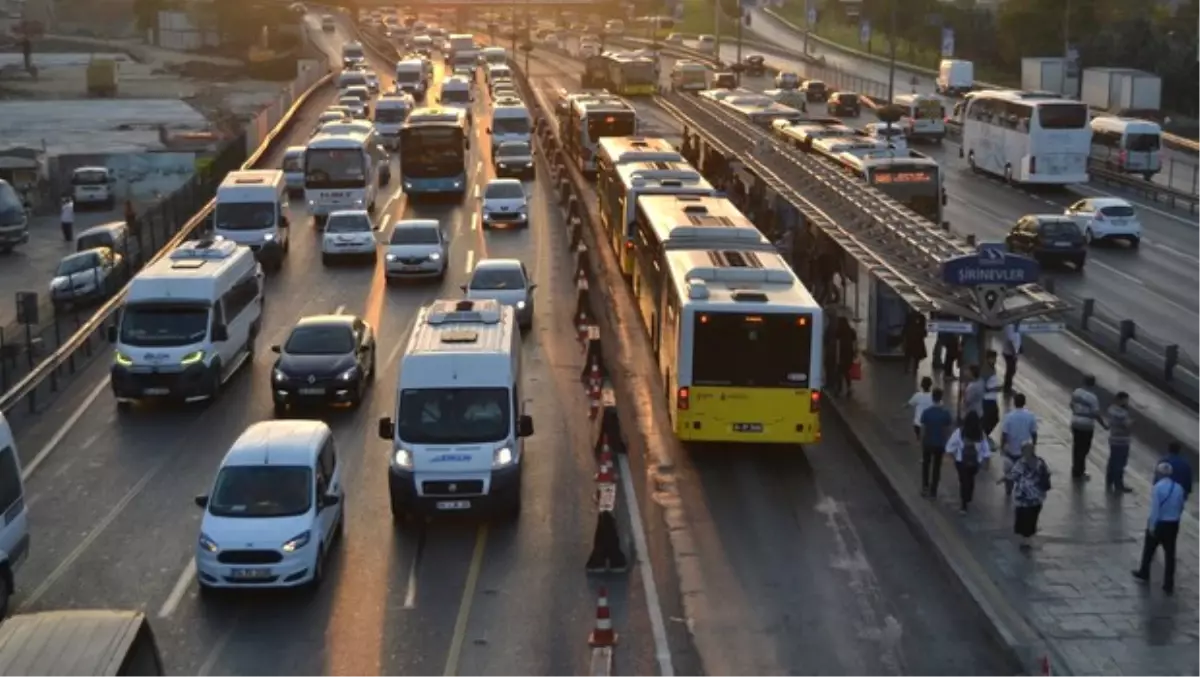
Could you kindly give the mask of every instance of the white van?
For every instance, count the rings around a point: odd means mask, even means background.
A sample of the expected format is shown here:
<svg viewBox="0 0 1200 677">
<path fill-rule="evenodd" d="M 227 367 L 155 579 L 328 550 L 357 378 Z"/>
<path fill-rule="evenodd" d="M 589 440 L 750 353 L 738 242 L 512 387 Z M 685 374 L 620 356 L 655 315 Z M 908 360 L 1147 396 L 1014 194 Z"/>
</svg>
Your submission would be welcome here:
<svg viewBox="0 0 1200 677">
<path fill-rule="evenodd" d="M 681 59 L 676 61 L 672 68 L 670 75 L 671 89 L 677 91 L 701 91 L 708 88 L 708 81 L 709 67 L 703 63 Z"/>
<path fill-rule="evenodd" d="M 305 146 L 290 146 L 285 151 L 281 168 L 283 172 L 289 194 L 302 194 L 304 187 L 304 170 L 303 163 Z"/>
<path fill-rule="evenodd" d="M 936 95 L 922 94 L 907 94 L 893 97 L 893 103 L 903 109 L 904 113 L 898 124 L 903 128 L 908 139 L 922 139 L 940 142 L 945 137 L 946 131 L 945 122 L 946 112 L 943 100 Z"/>
<path fill-rule="evenodd" d="M 1155 122 L 1136 119 L 1101 116 L 1091 120 L 1092 140 L 1090 156 L 1093 161 L 1101 163 L 1110 170 L 1127 173 L 1142 174 L 1148 181 L 1162 169 L 1161 153 L 1163 133 L 1161 127 Z"/>
<path fill-rule="evenodd" d="M 488 65 L 486 73 L 486 80 L 490 87 L 496 80 L 512 80 L 513 76 L 512 69 L 505 63 Z"/>
<path fill-rule="evenodd" d="M 429 76 L 425 60 L 417 58 L 399 61 L 395 67 L 394 79 L 397 90 L 409 94 L 418 100 L 424 99 L 429 83 Z"/>
<path fill-rule="evenodd" d="M 10 601 L 15 589 L 14 571 L 25 561 L 30 543 L 28 527 L 28 514 L 24 498 L 24 489 L 21 464 L 12 430 L 4 415 L 0 412 L 0 512 L 4 517 L 0 529 L 0 620 L 7 616 Z"/>
<path fill-rule="evenodd" d="M 489 65 L 504 65 L 508 63 L 508 54 L 506 48 L 495 46 L 483 48 L 480 52 L 480 57 L 485 64 Z"/>
<path fill-rule="evenodd" d="M 361 71 L 349 70 L 343 70 L 338 76 L 336 81 L 339 92 L 343 92 L 350 87 L 355 86 L 370 87 L 365 73 Z"/>
<path fill-rule="evenodd" d="M 115 206 L 114 178 L 108 168 L 103 166 L 85 166 L 74 169 L 71 176 L 72 200 L 78 207 L 98 205 L 111 209 Z"/>
<path fill-rule="evenodd" d="M 492 136 L 493 147 L 509 141 L 532 143 L 532 119 L 528 110 L 524 104 L 512 103 L 494 105 L 492 112 L 492 122 L 489 132 Z"/>
<path fill-rule="evenodd" d="M 452 75 L 443 79 L 439 98 L 437 104 L 443 107 L 460 109 L 466 112 L 468 124 L 473 124 L 473 115 L 472 104 L 474 97 L 472 90 L 472 81 L 464 75 Z"/>
<path fill-rule="evenodd" d="M 274 270 L 280 269 L 290 243 L 290 224 L 287 210 L 289 202 L 287 180 L 281 170 L 240 170 L 229 172 L 217 189 L 213 214 L 213 235 L 249 247 L 261 261 Z"/>
<path fill-rule="evenodd" d="M 404 93 L 395 93 L 382 96 L 376 101 L 373 116 L 374 125 L 382 143 L 386 148 L 395 149 L 399 147 L 400 131 L 409 114 L 415 107 L 415 102 L 411 95 Z"/>
<path fill-rule="evenodd" d="M 951 59 L 944 59 L 940 61 L 938 73 L 935 83 L 937 92 L 949 96 L 957 96 L 974 90 L 974 66 L 972 61 Z"/>
<path fill-rule="evenodd" d="M 716 50 L 716 39 L 713 35 L 707 34 L 703 34 L 698 36 L 696 43 L 696 47 L 697 51 L 707 54 L 714 54 Z"/>
<path fill-rule="evenodd" d="M 401 361 L 394 417 L 380 418 L 378 435 L 392 444 L 388 471 L 391 511 L 397 521 L 412 513 L 497 512 L 514 519 L 520 512 L 524 438 L 533 434 L 533 419 L 524 413 L 520 334 L 512 309 L 494 300 L 463 300 L 439 300 L 420 310 Z"/>
<path fill-rule="evenodd" d="M 228 240 L 187 241 L 167 256 L 147 266 L 132 279 L 118 322 L 108 329 L 108 339 L 116 346 L 110 384 L 120 409 L 127 409 L 133 401 L 159 398 L 188 401 L 216 398 L 222 386 L 244 362 L 252 362 L 254 343 L 261 327 L 263 300 L 263 272 L 250 249 Z"/>
</svg>

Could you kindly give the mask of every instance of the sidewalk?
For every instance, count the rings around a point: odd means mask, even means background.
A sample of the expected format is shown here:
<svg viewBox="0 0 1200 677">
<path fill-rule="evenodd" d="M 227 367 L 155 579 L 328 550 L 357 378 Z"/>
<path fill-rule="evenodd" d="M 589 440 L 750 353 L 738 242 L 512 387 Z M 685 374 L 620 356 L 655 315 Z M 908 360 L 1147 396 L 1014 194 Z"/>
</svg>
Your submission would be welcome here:
<svg viewBox="0 0 1200 677">
<path fill-rule="evenodd" d="M 1179 538 L 1175 596 L 1161 592 L 1161 553 L 1156 559 L 1150 586 L 1138 583 L 1129 573 L 1138 563 L 1147 516 L 1152 468 L 1162 452 L 1135 438 L 1125 481 L 1135 492 L 1118 498 L 1104 492 L 1103 477 L 1108 455 L 1106 434 L 1099 427 L 1088 460 L 1092 481 L 1078 484 L 1069 479 L 1070 437 L 1066 412 L 1070 391 L 1022 363 L 1015 388 L 1026 395 L 1039 420 L 1039 452 L 1052 469 L 1054 484 L 1042 513 L 1033 552 L 1022 554 L 1012 533 L 1013 510 L 997 481 L 1003 466 L 996 461 L 980 473 L 970 515 L 957 515 L 957 482 L 951 461 L 945 463 L 937 502 L 920 498 L 920 452 L 911 432 L 912 413 L 904 406 L 920 378 L 904 374 L 901 364 L 865 358 L 863 376 L 850 398 L 830 398 L 830 409 L 845 419 L 878 472 L 895 492 L 896 502 L 917 531 L 923 533 L 995 625 L 1001 640 L 1010 645 L 1033 674 L 1040 674 L 1038 661 L 1045 655 L 1059 674 L 1200 674 L 1198 653 L 1198 539 L 1196 498 L 1189 502 Z M 957 383 L 947 384 L 947 401 L 957 402 Z M 930 361 L 922 365 L 928 375 Z"/>
</svg>

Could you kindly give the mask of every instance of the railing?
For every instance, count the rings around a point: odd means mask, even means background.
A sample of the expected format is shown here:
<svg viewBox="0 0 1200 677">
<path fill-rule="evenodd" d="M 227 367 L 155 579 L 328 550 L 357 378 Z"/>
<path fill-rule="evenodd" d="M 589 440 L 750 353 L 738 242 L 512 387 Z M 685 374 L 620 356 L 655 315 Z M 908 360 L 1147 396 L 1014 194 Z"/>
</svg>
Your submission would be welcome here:
<svg viewBox="0 0 1200 677">
<path fill-rule="evenodd" d="M 4 365 L 4 394 L 0 396 L 0 412 L 9 413 L 23 401 L 27 402 L 30 411 L 36 411 L 38 396 L 58 391 L 60 378 L 73 372 L 102 345 L 107 328 L 121 306 L 128 287 L 127 278 L 122 288 L 86 319 L 77 314 L 66 317 L 66 323 L 56 320 L 39 329 L 35 338 L 31 327 L 28 339 L 23 328 L 17 330 L 28 352 L 8 350 L 11 339 L 6 333 L 0 363 Z M 157 261 L 190 237 L 206 223 L 213 206 L 212 195 L 225 173 L 239 166 L 237 160 L 245 157 L 246 147 L 244 137 L 240 136 L 225 148 L 228 160 L 222 163 L 215 161 L 203 170 L 176 195 L 139 216 L 140 244 L 149 244 L 141 251 L 156 252 L 151 256 L 139 256 L 143 265 Z M 288 101 L 288 105 L 278 105 L 279 118 L 258 147 L 239 167 L 246 169 L 257 166 L 291 126 L 299 111 L 315 93 L 331 81 L 333 76 L 327 67 L 316 73 L 304 73 L 279 99 Z M 23 376 L 18 375 L 17 366 L 22 363 L 29 365 Z M 301 91 L 296 84 L 306 82 L 305 88 Z M 185 222 L 176 228 L 181 218 Z"/>
</svg>

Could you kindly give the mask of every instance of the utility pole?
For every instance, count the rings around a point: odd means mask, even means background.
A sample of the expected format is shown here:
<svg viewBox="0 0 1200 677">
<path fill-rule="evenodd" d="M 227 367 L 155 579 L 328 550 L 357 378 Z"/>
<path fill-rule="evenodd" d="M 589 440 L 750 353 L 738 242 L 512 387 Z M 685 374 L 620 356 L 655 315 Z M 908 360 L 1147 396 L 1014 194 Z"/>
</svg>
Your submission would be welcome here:
<svg viewBox="0 0 1200 677">
<path fill-rule="evenodd" d="M 894 99 L 896 66 L 897 36 L 897 0 L 890 0 L 890 18 L 889 41 L 889 67 L 888 90 L 888 103 L 891 104 Z"/>
<path fill-rule="evenodd" d="M 714 10 L 714 27 L 715 57 L 718 63 L 720 63 L 721 45 L 721 17 L 720 0 L 713 0 Z"/>
<path fill-rule="evenodd" d="M 735 71 L 737 83 L 740 88 L 741 85 L 741 70 L 742 58 L 743 36 L 743 28 L 745 20 L 743 13 L 746 11 L 739 0 L 738 5 L 738 21 L 737 36 L 736 59 L 735 63 L 737 67 Z"/>
</svg>

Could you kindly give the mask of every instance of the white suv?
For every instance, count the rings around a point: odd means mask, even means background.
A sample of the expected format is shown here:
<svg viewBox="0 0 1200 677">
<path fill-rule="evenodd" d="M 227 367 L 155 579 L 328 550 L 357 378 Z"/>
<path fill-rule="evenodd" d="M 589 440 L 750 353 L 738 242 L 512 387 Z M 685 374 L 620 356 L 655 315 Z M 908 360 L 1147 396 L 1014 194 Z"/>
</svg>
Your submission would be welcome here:
<svg viewBox="0 0 1200 677">
<path fill-rule="evenodd" d="M 245 430 L 225 455 L 210 493 L 196 497 L 195 503 L 204 509 L 195 557 L 199 589 L 316 586 L 321 582 L 331 546 L 341 535 L 344 523 L 344 501 L 340 463 L 331 429 L 324 422 L 308 420 L 278 420 L 256 423 Z"/>
</svg>

